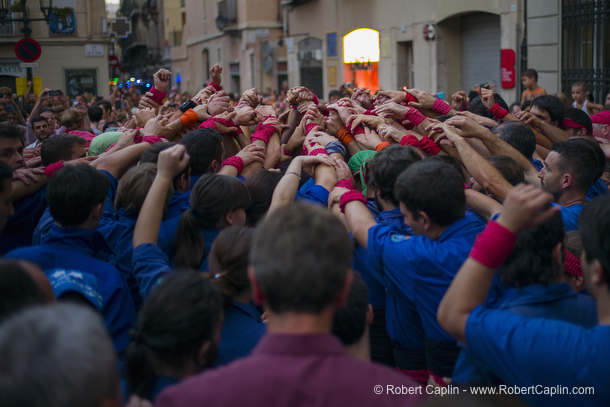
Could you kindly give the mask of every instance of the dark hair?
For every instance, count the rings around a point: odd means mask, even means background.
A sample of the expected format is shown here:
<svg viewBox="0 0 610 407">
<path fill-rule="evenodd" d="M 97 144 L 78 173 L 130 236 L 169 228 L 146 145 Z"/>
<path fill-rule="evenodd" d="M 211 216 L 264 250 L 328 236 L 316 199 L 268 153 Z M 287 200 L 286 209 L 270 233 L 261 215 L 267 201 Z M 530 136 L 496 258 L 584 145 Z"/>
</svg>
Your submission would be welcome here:
<svg viewBox="0 0 610 407">
<path fill-rule="evenodd" d="M 105 100 L 103 100 L 97 104 L 99 105 L 97 106 L 103 106 L 104 110 L 108 111 L 109 113 L 112 109 L 112 105 L 109 101 Z"/>
<path fill-rule="evenodd" d="M 0 141 L 7 139 L 17 139 L 21 140 L 21 132 L 17 126 L 9 123 L 0 123 Z"/>
<path fill-rule="evenodd" d="M 80 145 L 84 146 L 86 144 L 86 140 L 74 134 L 63 133 L 52 137 L 50 137 L 41 144 L 41 156 L 42 164 L 46 166 L 59 161 L 70 160 L 72 159 L 72 150 L 75 145 Z"/>
<path fill-rule="evenodd" d="M 590 135 L 578 134 L 569 137 L 569 139 L 580 139 L 589 142 L 589 144 L 594 150 L 597 155 L 598 161 L 598 165 L 599 165 L 597 173 L 596 178 L 600 178 L 606 170 L 606 158 L 605 154 L 600 145 L 594 137 Z"/>
<path fill-rule="evenodd" d="M 67 166 L 59 170 L 49 179 L 47 187 L 47 199 L 50 212 L 57 223 L 63 227 L 77 227 L 87 220 L 92 210 L 99 204 L 104 204 L 109 186 L 109 179 L 90 165 L 81 164 L 73 166 Z"/>
<path fill-rule="evenodd" d="M 565 230 L 561 215 L 559 212 L 545 223 L 520 233 L 511 254 L 499 270 L 500 279 L 502 283 L 521 288 L 533 284 L 547 284 L 560 282 L 562 275 L 561 264 L 555 264 L 552 257 L 554 249 L 558 243 L 562 244 L 562 254 L 564 249 L 563 245 Z"/>
<path fill-rule="evenodd" d="M 156 378 L 159 368 L 168 367 L 176 371 L 184 370 L 187 360 L 195 358 L 198 351 L 205 342 L 212 341 L 212 349 L 215 349 L 214 335 L 222 314 L 220 296 L 208 279 L 198 272 L 186 271 L 172 273 L 166 276 L 148 298 L 141 309 L 135 329 L 132 333 L 133 341 L 128 351 L 126 361 L 126 372 L 129 394 L 134 394 L 151 400 Z M 214 352 L 209 352 L 210 358 L 202 368 L 213 366 Z"/>
<path fill-rule="evenodd" d="M 596 198 L 589 202 L 583 210 L 578 220 L 579 228 L 581 232 L 583 247 L 586 254 L 586 260 L 589 265 L 594 260 L 598 260 L 601 264 L 605 277 L 606 282 L 610 281 L 610 195 L 604 195 Z"/>
<path fill-rule="evenodd" d="M 536 70 L 532 69 L 528 69 L 524 71 L 523 71 L 521 75 L 521 78 L 526 77 L 530 78 L 534 78 L 537 82 L 538 80 L 538 74 Z"/>
<path fill-rule="evenodd" d="M 550 95 L 543 95 L 537 97 L 532 100 L 532 108 L 537 107 L 540 111 L 549 113 L 550 118 L 551 122 L 556 121 L 558 126 L 561 126 L 566 112 L 566 108 L 564 102 L 560 99 L 554 96 Z"/>
<path fill-rule="evenodd" d="M 99 122 L 102 118 L 103 114 L 103 110 L 100 107 L 96 106 L 91 106 L 93 107 L 89 107 L 87 111 L 89 118 L 91 122 Z"/>
<path fill-rule="evenodd" d="M 410 146 L 393 145 L 383 149 L 376 154 L 370 162 L 370 185 L 375 189 L 375 193 L 380 192 L 379 198 L 392 203 L 396 207 L 400 204 L 394 193 L 394 185 L 399 175 L 413 163 L 421 161 L 421 157 L 414 148 Z"/>
<path fill-rule="evenodd" d="M 520 183 L 524 182 L 524 174 L 515 160 L 507 156 L 501 155 L 496 155 L 488 157 L 488 161 L 500 172 L 504 179 L 514 186 Z"/>
<path fill-rule="evenodd" d="M 180 143 L 185 146 L 190 157 L 191 174 L 194 176 L 200 176 L 208 172 L 210 164 L 216 159 L 220 165 L 222 159 L 223 149 L 220 133 L 216 130 L 209 128 L 204 128 L 189 132 L 183 137 Z"/>
<path fill-rule="evenodd" d="M 531 106 L 532 102 L 531 100 L 527 100 L 523 102 L 520 107 L 521 111 L 526 111 L 524 110 Z"/>
<path fill-rule="evenodd" d="M 264 169 L 261 169 L 246 179 L 245 184 L 250 194 L 251 199 L 251 203 L 246 212 L 247 220 L 246 224 L 249 226 L 255 226 L 266 214 L 270 206 L 274 190 L 281 178 L 283 174 L 273 171 L 268 171 Z"/>
<path fill-rule="evenodd" d="M 413 164 L 398 177 L 395 186 L 395 195 L 411 213 L 414 219 L 419 219 L 419 212 L 425 212 L 433 222 L 440 226 L 447 226 L 465 217 L 465 198 L 463 182 L 454 169 L 447 164 L 436 160 L 425 160 Z"/>
<path fill-rule="evenodd" d="M 560 142 L 553 142 L 551 150 L 559 155 L 558 165 L 559 169 L 562 173 L 570 173 L 575 181 L 575 189 L 580 192 L 586 192 L 591 187 L 598 177 L 598 173 L 600 168 L 598 155 L 595 149 L 590 142 L 579 138 L 570 138 Z"/>
<path fill-rule="evenodd" d="M 449 155 L 439 154 L 438 155 L 429 157 L 427 160 L 439 161 L 449 165 L 453 168 L 460 177 L 460 178 L 465 183 L 465 178 L 463 169 L 461 165 L 458 160 Z"/>
<path fill-rule="evenodd" d="M 9 317 L 19 312 L 23 309 L 30 306 L 41 304 L 45 304 L 47 301 L 43 292 L 40 287 L 17 260 L 12 260 L 0 259 L 0 324 Z"/>
<path fill-rule="evenodd" d="M 143 152 L 140 157 L 140 163 L 150 163 L 157 164 L 159 154 L 163 151 L 177 144 L 178 143 L 172 142 L 159 142 L 154 144 L 145 150 Z M 183 175 L 189 176 L 190 166 L 188 163 L 183 171 L 182 171 L 173 178 L 173 185 L 175 189 L 178 182 Z"/>
<path fill-rule="evenodd" d="M 12 178 L 13 170 L 10 166 L 3 162 L 0 162 L 0 193 L 4 193 L 4 183 L 3 181 L 8 179 L 10 183 L 11 181 L 12 183 Z"/>
<path fill-rule="evenodd" d="M 105 123 L 103 127 L 103 132 L 106 132 L 108 128 L 115 127 L 120 127 L 120 125 L 118 122 L 114 121 L 109 121 Z"/>
<path fill-rule="evenodd" d="M 254 229 L 248 227 L 238 226 L 223 229 L 218 235 L 214 241 L 208 259 L 209 269 L 212 273 L 214 277 L 213 282 L 220 289 L 226 307 L 230 303 L 238 293 L 251 286 L 247 274 L 248 260 L 254 234 Z"/>
<path fill-rule="evenodd" d="M 340 99 L 342 97 L 342 93 L 338 90 L 331 90 L 329 93 L 328 99 L 330 100 L 333 96 L 339 96 Z"/>
<path fill-rule="evenodd" d="M 352 254 L 352 245 L 343 224 L 326 210 L 309 203 L 297 203 L 290 206 L 278 209 L 260 225 L 255 234 L 250 256 L 250 265 L 253 267 L 257 282 L 265 297 L 265 303 L 273 313 L 297 312 L 318 314 L 328 307 L 334 304 L 345 282 Z"/>
<path fill-rule="evenodd" d="M 358 272 L 353 272 L 353 279 L 345 305 L 337 309 L 332 326 L 332 333 L 337 336 L 344 346 L 350 346 L 358 342 L 365 333 L 367 321 L 368 301 L 368 287 Z"/>
<path fill-rule="evenodd" d="M 536 149 L 536 140 L 535 135 L 531 128 L 526 124 L 520 121 L 509 121 L 500 124 L 492 129 L 492 133 L 521 153 L 526 159 L 531 159 Z"/>
<path fill-rule="evenodd" d="M 480 97 L 478 95 L 472 99 L 468 108 L 468 111 L 472 112 L 472 113 L 492 119 L 494 119 L 493 114 L 489 110 L 483 103 Z M 508 110 L 508 105 L 500 95 L 494 92 L 494 97 L 495 103 L 497 103 L 503 108 Z"/>
<path fill-rule="evenodd" d="M 120 179 L 118 183 L 116 194 L 114 201 L 114 206 L 115 210 L 124 209 L 128 212 L 137 215 L 141 209 L 147 194 L 153 182 L 157 172 L 157 168 L 155 164 L 149 163 L 144 163 L 128 170 Z M 165 205 L 170 201 L 173 192 L 173 188 L 168 188 Z"/>
<path fill-rule="evenodd" d="M 45 117 L 41 115 L 39 115 L 35 117 L 30 119 L 30 123 L 33 125 L 37 122 L 45 121 L 48 125 L 48 119 Z"/>
<path fill-rule="evenodd" d="M 591 118 L 587 113 L 580 109 L 572 108 L 568 108 L 565 114 L 565 118 L 569 119 L 579 124 L 583 125 L 586 129 L 588 135 L 592 135 L 593 131 L 592 126 L 592 122 Z"/>
<path fill-rule="evenodd" d="M 236 178 L 224 175 L 206 174 L 199 179 L 193 188 L 190 198 L 191 208 L 182 214 L 176 231 L 175 248 L 175 263 L 178 267 L 198 269 L 205 253 L 204 240 L 200 229 L 211 229 L 226 226 L 225 219 L 226 215 L 235 210 L 248 208 L 250 204 L 250 197 L 247 189 L 243 183 Z"/>
</svg>

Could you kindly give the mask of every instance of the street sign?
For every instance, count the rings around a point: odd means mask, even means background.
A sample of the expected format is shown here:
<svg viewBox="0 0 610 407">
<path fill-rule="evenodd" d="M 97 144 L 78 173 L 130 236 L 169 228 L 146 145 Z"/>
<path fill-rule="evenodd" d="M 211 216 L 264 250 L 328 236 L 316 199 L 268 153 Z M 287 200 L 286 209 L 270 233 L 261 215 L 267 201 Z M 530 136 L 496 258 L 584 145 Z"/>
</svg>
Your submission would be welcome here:
<svg viewBox="0 0 610 407">
<path fill-rule="evenodd" d="M 108 58 L 110 67 L 113 68 L 118 68 L 119 64 L 119 60 L 117 56 L 115 55 L 109 55 Z"/>
<path fill-rule="evenodd" d="M 41 53 L 41 48 L 39 43 L 35 40 L 31 38 L 24 38 L 19 40 L 15 46 L 15 53 L 18 58 L 22 61 L 28 63 L 36 61 L 40 57 Z"/>
<path fill-rule="evenodd" d="M 25 63 L 21 62 L 23 63 L 19 63 L 20 68 L 39 68 L 39 63 L 36 62 L 32 63 Z"/>
</svg>

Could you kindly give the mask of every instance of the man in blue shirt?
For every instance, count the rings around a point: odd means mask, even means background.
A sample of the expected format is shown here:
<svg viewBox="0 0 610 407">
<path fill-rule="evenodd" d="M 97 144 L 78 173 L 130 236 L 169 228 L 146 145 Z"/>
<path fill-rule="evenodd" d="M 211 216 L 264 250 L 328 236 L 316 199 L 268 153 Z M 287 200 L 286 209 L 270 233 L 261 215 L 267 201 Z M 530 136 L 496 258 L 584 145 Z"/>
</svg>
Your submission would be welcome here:
<svg viewBox="0 0 610 407">
<path fill-rule="evenodd" d="M 123 352 L 131 341 L 128 334 L 135 320 L 135 312 L 129 291 L 118 270 L 108 262 L 115 256 L 103 236 L 96 230 L 104 211 L 104 204 L 109 183 L 108 178 L 89 165 L 66 166 L 54 174 L 49 181 L 47 195 L 50 212 L 55 222 L 51 230 L 47 241 L 39 246 L 18 249 L 8 253 L 5 257 L 28 260 L 39 265 L 44 270 L 59 268 L 70 270 L 80 270 L 88 272 L 97 278 L 100 284 L 103 303 L 102 312 L 107 328 L 112 337 L 116 352 Z"/>
<path fill-rule="evenodd" d="M 606 305 L 610 302 L 610 197 L 596 198 L 584 209 L 579 221 L 584 246 L 581 261 L 588 291 L 598 304 L 598 324 L 591 329 L 555 320 L 525 317 L 501 310 L 490 310 L 483 306 L 494 276 L 495 267 L 505 261 L 517 239 L 515 235 L 530 227 L 547 221 L 560 210 L 547 204 L 553 197 L 530 185 L 520 185 L 510 192 L 497 222 L 491 222 L 475 244 L 470 255 L 458 273 L 439 307 L 438 318 L 440 325 L 478 358 L 484 360 L 489 369 L 509 386 L 518 386 L 519 394 L 534 406 L 571 406 L 578 404 L 593 406 L 607 405 L 610 394 L 607 384 L 610 368 L 607 362 L 610 358 L 610 351 L 607 345 L 610 340 L 610 314 Z"/>
<path fill-rule="evenodd" d="M 345 212 L 348 225 L 358 243 L 367 249 L 371 265 L 377 270 L 381 270 L 386 285 L 411 304 L 412 323 L 420 323 L 423 330 L 409 335 L 413 344 L 425 343 L 427 369 L 432 376 L 443 377 L 450 376 L 459 351 L 456 343 L 436 323 L 436 310 L 440 301 L 458 269 L 466 258 L 476 236 L 484 228 L 484 223 L 473 214 L 465 215 L 465 199 L 463 183 L 456 171 L 442 161 L 426 160 L 413 164 L 399 176 L 395 184 L 394 193 L 400 202 L 400 208 L 406 223 L 413 231 L 416 236 L 407 236 L 387 225 L 378 225 L 364 204 L 364 198 L 344 188 L 335 188 L 329 202 L 339 202 Z"/>
</svg>

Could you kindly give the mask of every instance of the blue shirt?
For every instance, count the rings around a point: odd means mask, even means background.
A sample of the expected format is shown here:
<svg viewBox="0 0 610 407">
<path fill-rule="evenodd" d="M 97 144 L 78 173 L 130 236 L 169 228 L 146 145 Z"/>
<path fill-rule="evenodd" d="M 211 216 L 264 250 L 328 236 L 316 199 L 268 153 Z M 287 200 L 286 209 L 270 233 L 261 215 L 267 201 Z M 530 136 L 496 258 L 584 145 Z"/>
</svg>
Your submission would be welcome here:
<svg viewBox="0 0 610 407">
<path fill-rule="evenodd" d="M 595 394 L 562 394 L 551 397 L 547 395 L 525 394 L 521 395 L 529 404 L 542 407 L 606 406 L 610 397 L 610 388 L 607 383 L 610 376 L 610 346 L 610 325 L 597 325 L 592 328 L 586 328 L 565 322 L 548 319 L 524 317 L 504 310 L 490 310 L 480 305 L 471 312 L 466 325 L 466 337 L 468 348 L 476 358 L 483 360 L 489 369 L 508 385 L 524 386 L 545 386 L 549 387 L 564 386 L 558 389 L 571 392 L 574 387 L 593 387 Z M 540 390 L 545 387 L 533 387 Z"/>
<path fill-rule="evenodd" d="M 14 203 L 14 214 L 8 217 L 5 227 L 0 233 L 0 256 L 20 247 L 27 247 L 32 245 L 32 237 L 39 219 L 47 207 L 46 192 L 46 186 L 42 189 Z"/>
<path fill-rule="evenodd" d="M 604 195 L 609 193 L 608 187 L 607 186 L 605 182 L 600 178 L 598 178 L 588 191 L 586 197 L 587 203 L 596 197 Z"/>
<path fill-rule="evenodd" d="M 567 282 L 558 284 L 535 284 L 509 291 L 505 297 L 501 300 L 498 309 L 509 311 L 515 314 L 531 317 L 559 320 L 586 327 L 594 327 L 597 322 L 597 308 L 595 302 L 589 295 L 576 292 Z M 473 382 L 492 385 L 503 384 L 485 365 L 484 361 L 475 358 L 469 349 L 463 349 L 457 361 L 452 379 L 454 383 L 469 383 Z"/>
<path fill-rule="evenodd" d="M 95 229 L 62 228 L 54 225 L 51 229 L 48 241 L 39 246 L 17 249 L 7 254 L 5 258 L 11 258 L 28 260 L 39 265 L 43 271 L 59 268 L 84 271 L 95 276 L 100 283 L 103 302 L 102 312 L 108 331 L 112 337 L 115 349 L 119 352 L 125 350 L 130 342 L 128 333 L 135 321 L 135 312 L 129 291 L 122 278 L 119 271 L 109 262 L 113 256 L 112 251 L 101 234 Z"/>
<path fill-rule="evenodd" d="M 168 205 L 168 209 L 163 219 L 168 219 L 181 216 L 183 212 L 187 211 L 190 207 L 190 197 L 192 190 L 189 190 L 185 192 L 178 192 L 174 191 L 171 199 Z"/>
<path fill-rule="evenodd" d="M 544 164 L 539 160 L 532 158 L 531 157 L 528 161 L 536 168 L 536 170 L 540 171 L 544 166 Z"/>
<path fill-rule="evenodd" d="M 320 185 L 315 185 L 315 180 L 311 177 L 298 191 L 296 196 L 296 200 L 301 200 L 307 202 L 313 203 L 324 207 L 328 206 L 329 191 Z"/>
<path fill-rule="evenodd" d="M 391 227 L 384 225 L 378 225 L 369 229 L 368 242 L 368 251 L 371 264 L 377 269 L 383 270 L 388 286 L 395 286 L 399 293 L 413 302 L 420 317 L 426 336 L 435 341 L 454 342 L 452 338 L 437 324 L 436 313 L 439 304 L 455 275 L 467 257 L 477 235 L 485 228 L 485 223 L 471 213 L 466 213 L 465 217 L 448 226 L 436 240 L 420 235 L 410 237 L 395 233 Z"/>
<path fill-rule="evenodd" d="M 261 318 L 261 314 L 253 304 L 246 304 L 242 302 L 233 301 L 225 310 L 221 334 L 221 339 L 216 366 L 226 364 L 236 359 L 249 355 L 252 350 L 258 343 L 260 339 L 266 332 L 266 327 Z"/>
<path fill-rule="evenodd" d="M 579 230 L 577 220 L 585 206 L 584 204 L 575 204 L 568 207 L 563 206 L 553 203 L 552 205 L 560 206 L 561 210 L 561 214 L 564 225 L 566 231 Z"/>
<path fill-rule="evenodd" d="M 138 246 L 134 249 L 132 255 L 133 269 L 133 273 L 140 291 L 140 295 L 145 300 L 152 291 L 161 281 L 164 275 L 172 272 L 169 260 L 166 254 L 157 246 L 149 243 L 145 243 Z"/>
</svg>

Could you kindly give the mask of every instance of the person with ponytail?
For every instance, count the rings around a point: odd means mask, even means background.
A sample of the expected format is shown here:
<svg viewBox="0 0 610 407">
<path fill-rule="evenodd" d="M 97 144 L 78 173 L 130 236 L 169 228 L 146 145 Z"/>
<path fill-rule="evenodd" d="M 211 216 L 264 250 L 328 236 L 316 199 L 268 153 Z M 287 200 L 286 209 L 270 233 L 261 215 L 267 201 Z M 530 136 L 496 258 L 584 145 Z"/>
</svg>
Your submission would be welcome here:
<svg viewBox="0 0 610 407">
<path fill-rule="evenodd" d="M 220 346 L 216 366 L 222 365 L 241 357 L 247 356 L 257 344 L 259 340 L 266 332 L 266 327 L 261 318 L 261 313 L 253 303 L 250 285 L 247 274 L 248 258 L 254 233 L 254 229 L 242 226 L 236 226 L 224 229 L 219 233 L 212 246 L 208 259 L 209 268 L 212 273 L 214 284 L 220 289 L 224 302 L 224 319 L 222 327 Z"/>
<path fill-rule="evenodd" d="M 250 205 L 250 195 L 245 185 L 236 178 L 224 175 L 212 174 L 204 174 L 196 183 L 191 194 L 190 201 L 191 208 L 182 214 L 177 228 L 174 248 L 175 250 L 174 261 L 175 267 L 206 271 L 208 270 L 208 264 L 207 257 L 214 241 L 222 229 L 231 226 L 243 226 L 246 221 L 245 211 Z"/>
<path fill-rule="evenodd" d="M 133 341 L 128 350 L 126 364 L 126 386 L 128 395 L 135 395 L 153 402 L 157 396 L 164 388 L 214 365 L 218 349 L 222 316 L 222 307 L 220 295 L 213 285 L 202 274 L 191 271 L 178 271 L 165 277 L 156 289 L 149 296 L 141 310 L 136 327 L 131 333 Z"/>
</svg>

